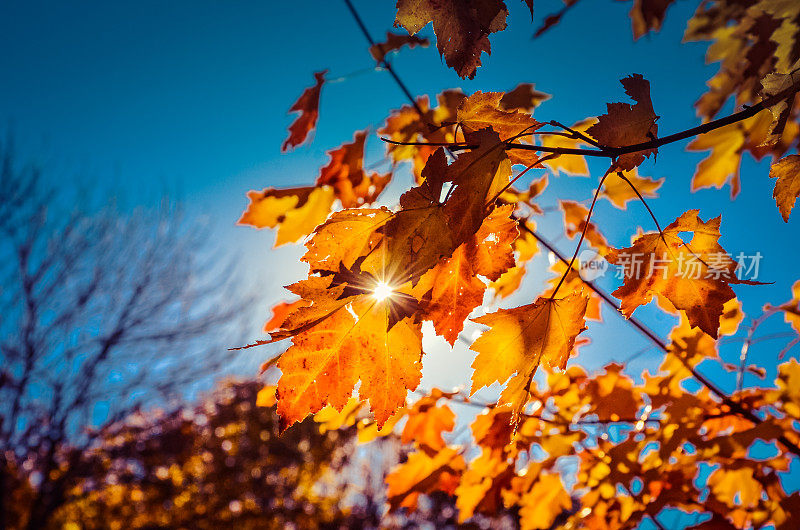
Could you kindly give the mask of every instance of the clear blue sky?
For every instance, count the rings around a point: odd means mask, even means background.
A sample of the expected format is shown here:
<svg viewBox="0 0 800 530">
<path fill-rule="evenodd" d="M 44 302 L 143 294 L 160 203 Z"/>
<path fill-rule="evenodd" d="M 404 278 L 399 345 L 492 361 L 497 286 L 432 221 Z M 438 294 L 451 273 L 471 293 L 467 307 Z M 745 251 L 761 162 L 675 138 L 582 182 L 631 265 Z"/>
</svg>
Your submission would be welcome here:
<svg viewBox="0 0 800 530">
<path fill-rule="evenodd" d="M 231 252 L 236 252 L 274 300 L 283 298 L 279 288 L 305 273 L 296 263 L 302 249 L 269 250 L 273 235 L 233 225 L 246 204 L 245 192 L 254 188 L 312 184 L 328 150 L 350 140 L 355 129 L 378 126 L 391 110 L 406 102 L 387 73 L 373 72 L 323 88 L 319 126 L 313 143 L 284 156 L 279 153 L 290 120 L 285 111 L 312 80 L 312 72 L 329 67 L 333 79 L 374 65 L 364 40 L 342 2 L 274 2 L 146 1 L 136 2 L 2 2 L 0 10 L 0 125 L 14 134 L 21 157 L 39 161 L 67 186 L 79 174 L 118 194 L 126 205 L 152 204 L 165 192 L 185 203 L 214 226 Z M 510 0 L 510 29 L 491 37 L 493 52 L 473 81 L 464 81 L 443 65 L 435 48 L 406 50 L 394 59 L 395 67 L 414 93 L 431 95 L 454 86 L 467 91 L 512 89 L 518 82 L 532 82 L 555 97 L 536 110 L 536 118 L 569 123 L 604 112 L 606 102 L 626 100 L 618 79 L 637 72 L 649 79 L 662 135 L 698 124 L 692 105 L 717 67 L 704 65 L 705 43 L 681 44 L 682 32 L 695 2 L 679 2 L 669 10 L 664 30 L 633 43 L 626 2 L 583 2 L 543 38 L 531 40 L 534 27 L 522 1 Z M 662 148 L 657 161 L 650 160 L 641 167 L 641 175 L 668 179 L 652 206 L 665 225 L 688 208 L 700 208 L 703 219 L 722 214 L 723 246 L 731 253 L 760 251 L 764 256 L 760 278 L 774 285 L 736 288 L 748 311 L 757 311 L 764 303 L 788 300 L 790 287 L 798 275 L 796 237 L 800 213 L 784 225 L 774 204 L 766 163 L 757 164 L 747 158 L 742 170 L 743 192 L 731 203 L 728 189 L 688 192 L 693 169 L 703 155 L 685 152 L 685 142 Z M 625 357 L 648 343 L 606 310 L 606 324 L 589 326 L 593 346 L 584 350 L 583 362 L 592 367 Z M 441 342 L 425 340 L 437 352 L 426 360 L 426 385 L 465 384 L 471 357 L 460 346 L 454 354 L 441 348 Z M 603 202 L 595 215 L 613 245 L 626 245 L 637 226 L 653 228 L 641 205 L 632 204 L 624 213 Z M 592 165 L 592 179 L 554 178 L 543 201 L 553 206 L 557 198 L 587 199 L 604 167 Z M 355 1 L 376 38 L 392 26 L 395 2 Z M 664 335 L 673 321 L 654 308 L 642 308 L 636 314 Z M 525 290 L 511 302 L 527 303 L 545 275 L 536 271 Z M 774 363 L 775 343 L 764 343 L 755 355 L 766 364 Z M 536 1 L 536 21 L 559 7 L 559 1 Z M 634 376 L 654 365 L 655 353 L 629 365 Z M 559 214 L 541 224 L 543 234 L 557 238 Z M 372 136 L 369 163 L 378 159 L 378 141 Z M 561 239 L 559 248 L 570 253 L 575 243 Z M 401 184 L 411 183 L 407 171 L 399 176 Z M 723 354 L 735 359 L 736 349 Z"/>
</svg>

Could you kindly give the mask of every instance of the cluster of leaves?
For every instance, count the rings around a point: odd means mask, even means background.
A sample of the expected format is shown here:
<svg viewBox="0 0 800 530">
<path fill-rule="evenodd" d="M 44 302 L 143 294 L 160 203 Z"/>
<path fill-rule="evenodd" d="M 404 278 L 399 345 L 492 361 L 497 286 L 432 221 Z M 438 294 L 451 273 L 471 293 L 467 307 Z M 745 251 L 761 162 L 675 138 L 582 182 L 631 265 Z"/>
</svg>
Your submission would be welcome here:
<svg viewBox="0 0 800 530">
<path fill-rule="evenodd" d="M 182 409 L 166 414 L 136 413 L 102 431 L 95 446 L 85 452 L 64 450 L 59 458 L 62 465 L 52 473 L 70 475 L 63 492 L 64 503 L 48 522 L 48 527 L 69 529 L 86 528 L 283 528 L 290 522 L 301 528 L 338 527 L 346 525 L 348 513 L 341 508 L 343 487 L 330 478 L 347 463 L 355 430 L 346 428 L 321 434 L 313 422 L 306 422 L 280 436 L 274 403 L 259 382 L 225 383 L 203 403 L 192 409 Z M 4 472 L 20 480 L 7 483 L 16 515 L 6 522 L 9 528 L 26 528 L 27 504 L 35 497 L 23 471 L 27 466 L 26 461 L 12 463 Z"/>
<path fill-rule="evenodd" d="M 298 299 L 276 306 L 265 343 L 291 339 L 293 345 L 273 361 L 282 373 L 277 385 L 277 408 L 284 428 L 314 413 L 322 423 L 352 425 L 368 402 L 372 418 L 358 423 L 382 433 L 404 419 L 402 438 L 417 449 L 387 480 L 389 507 L 414 509 L 421 494 L 440 492 L 455 496 L 461 519 L 511 506 L 518 508 L 523 528 L 633 526 L 668 507 L 713 515 L 713 525 L 796 527 L 799 497 L 785 494 L 779 474 L 800 454 L 796 385 L 800 364 L 781 364 L 777 391 L 742 390 L 727 396 L 697 370 L 700 362 L 718 360 L 718 338 L 734 333 L 742 316 L 731 285 L 742 283 L 735 263 L 719 244 L 721 218 L 704 221 L 690 209 L 661 230 L 635 235 L 629 248 L 613 248 L 591 218 L 596 201 L 603 198 L 623 210 L 631 200 L 654 196 L 661 182 L 639 176 L 638 167 L 664 144 L 697 136 L 688 148 L 712 151 L 693 178 L 692 189 L 730 182 L 735 194 L 742 152 L 778 158 L 797 144 L 798 36 L 794 2 L 704 2 L 690 23 L 687 38 L 710 38 L 709 59 L 724 63 L 697 107 L 707 123 L 660 139 L 649 82 L 637 73 L 621 81 L 632 102 L 609 103 L 605 113 L 571 126 L 536 120 L 531 113 L 547 96 L 524 83 L 508 93 L 444 91 L 434 105 L 423 96 L 392 112 L 380 130 L 392 168 L 409 161 L 417 184 L 404 193 L 395 209 L 374 205 L 393 175 L 364 171 L 365 130 L 334 151 L 312 187 L 254 192 L 239 223 L 278 229 L 276 244 L 304 239 L 309 276 L 287 287 Z M 422 326 L 427 320 L 452 346 L 487 292 L 500 299 L 516 291 L 541 239 L 536 232 L 537 197 L 549 183 L 545 175 L 521 190 L 514 184 L 532 169 L 589 175 L 583 155 L 606 157 L 611 162 L 588 206 L 561 200 L 566 236 L 587 242 L 611 263 L 623 265 L 625 255 L 646 256 L 641 268 L 659 273 L 627 276 L 614 294 L 625 317 L 655 298 L 660 308 L 680 319 L 667 345 L 650 335 L 666 356 L 660 370 L 637 386 L 616 364 L 593 376 L 567 363 L 588 320 L 600 320 L 599 305 L 612 299 L 577 274 L 571 259 L 556 263 L 552 284 L 529 304 L 488 313 L 472 321 L 489 327 L 469 347 L 477 353 L 469 396 L 436 391 L 407 407 L 407 393 L 419 386 L 423 359 Z M 466 2 L 399 1 L 396 23 L 413 34 L 432 21 L 439 51 L 461 77 L 473 77 L 492 34 L 505 28 L 507 9 L 502 0 Z M 471 403 L 476 390 L 498 383 L 506 387 L 471 427 L 478 455 L 469 462 L 466 448 L 447 444 L 442 434 L 455 426 L 448 399 Z M 778 210 L 787 221 L 800 189 L 800 157 L 792 154 L 772 164 Z M 636 37 L 659 27 L 670 2 L 634 1 L 632 16 Z M 306 138 L 318 113 L 320 78 L 294 106 L 305 134 L 290 141 L 295 146 Z M 773 444 L 779 454 L 765 462 L 753 459 L 751 448 L 762 442 Z M 726 101 L 731 97 L 750 106 L 735 114 L 712 120 Z M 578 462 L 571 495 L 562 483 L 564 461 Z M 677 274 L 686 255 L 695 260 L 697 275 Z M 798 299 L 778 308 L 796 325 Z M 542 364 L 548 370 L 547 385 L 540 388 L 533 377 Z M 686 392 L 690 378 L 702 384 L 698 392 Z M 698 467 L 711 472 L 698 480 Z"/>
</svg>

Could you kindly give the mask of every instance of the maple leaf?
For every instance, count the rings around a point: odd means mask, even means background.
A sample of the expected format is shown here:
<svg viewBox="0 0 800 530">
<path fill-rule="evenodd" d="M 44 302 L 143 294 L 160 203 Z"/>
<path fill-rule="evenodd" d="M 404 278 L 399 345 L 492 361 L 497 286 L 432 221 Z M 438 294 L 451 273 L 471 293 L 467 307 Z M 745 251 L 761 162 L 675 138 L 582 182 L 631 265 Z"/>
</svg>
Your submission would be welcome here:
<svg viewBox="0 0 800 530">
<path fill-rule="evenodd" d="M 458 523 L 463 523 L 477 512 L 489 514 L 497 513 L 503 506 L 503 491 L 509 487 L 515 474 L 513 468 L 509 465 L 504 456 L 484 448 L 482 454 L 477 458 L 469 463 L 468 468 L 463 473 L 459 484 L 455 491 L 456 499 L 456 506 L 459 511 Z"/>
<path fill-rule="evenodd" d="M 283 325 L 288 315 L 295 311 L 296 309 L 310 305 L 308 301 L 301 299 L 290 302 L 281 302 L 272 307 L 272 318 L 266 322 L 263 328 L 264 333 L 268 333 L 279 330 Z"/>
<path fill-rule="evenodd" d="M 560 200 L 559 205 L 564 213 L 566 235 L 570 238 L 574 238 L 583 232 L 585 227 L 585 240 L 589 243 L 602 254 L 605 254 L 609 248 L 608 243 L 606 239 L 595 224 L 589 221 L 587 226 L 587 221 L 589 210 L 580 203 L 573 201 Z"/>
<path fill-rule="evenodd" d="M 511 309 L 502 309 L 472 320 L 490 327 L 469 348 L 478 353 L 473 363 L 472 394 L 480 388 L 496 382 L 502 383 L 510 379 L 498 403 L 512 406 L 512 422 L 517 425 L 521 412 L 528 400 L 532 378 L 540 363 L 563 368 L 566 364 L 578 334 L 585 329 L 585 315 L 588 298 L 581 293 L 574 293 L 560 299 L 538 298 L 534 303 Z"/>
<path fill-rule="evenodd" d="M 639 305 L 648 304 L 654 295 L 664 295 L 677 309 L 685 311 L 691 325 L 698 327 L 716 339 L 724 304 L 735 296 L 729 284 L 742 283 L 735 275 L 736 264 L 718 243 L 720 222 L 720 216 L 705 223 L 698 216 L 698 210 L 689 210 L 664 229 L 663 234 L 651 233 L 638 237 L 631 247 L 622 249 L 611 249 L 606 258 L 610 263 L 626 266 L 629 270 L 622 286 L 611 294 L 621 300 L 621 311 L 627 318 Z M 684 243 L 680 236 L 680 232 L 693 232 L 693 237 L 689 243 Z M 640 269 L 634 271 L 633 256 L 638 256 Z"/>
<path fill-rule="evenodd" d="M 363 169 L 364 148 L 367 130 L 355 132 L 354 141 L 328 152 L 330 159 L 329 163 L 322 168 L 316 182 L 317 186 L 331 185 L 335 191 L 336 196 L 345 208 L 351 208 L 374 202 L 388 183 L 391 177 L 391 173 L 382 175 L 377 173 L 366 174 Z"/>
<path fill-rule="evenodd" d="M 770 168 L 769 177 L 777 179 L 773 193 L 778 208 L 785 222 L 788 222 L 790 214 L 796 202 L 797 197 L 800 196 L 800 155 L 790 155 L 772 164 Z"/>
<path fill-rule="evenodd" d="M 316 227 L 326 219 L 330 212 L 335 198 L 333 189 L 327 186 L 280 189 L 268 188 L 261 191 L 251 191 L 246 194 L 250 203 L 236 224 L 249 225 L 258 228 L 278 228 L 275 243 L 275 247 L 288 243 L 295 242 L 313 232 Z"/>
<path fill-rule="evenodd" d="M 491 53 L 491 46 L 488 38 L 489 34 L 505 29 L 508 10 L 503 0 L 398 0 L 395 27 L 402 26 L 411 34 L 415 34 L 432 21 L 439 52 L 443 55 L 448 66 L 452 67 L 462 78 L 473 78 L 477 68 L 481 63 L 481 52 Z"/>
<path fill-rule="evenodd" d="M 487 286 L 477 275 L 481 275 L 492 281 L 497 280 L 505 272 L 515 264 L 512 245 L 518 234 L 517 222 L 510 217 L 513 212 L 513 205 L 508 205 L 496 209 L 485 219 L 477 233 L 468 241 L 460 245 L 449 258 L 444 259 L 436 266 L 424 274 L 413 291 L 422 302 L 424 319 L 432 320 L 437 333 L 441 335 L 453 346 L 463 328 L 463 322 L 472 311 L 482 303 Z"/>
<path fill-rule="evenodd" d="M 702 188 L 711 187 L 720 188 L 728 182 L 731 186 L 731 196 L 736 197 L 741 188 L 739 172 L 743 154 L 748 150 L 757 161 L 769 154 L 778 157 L 782 156 L 790 147 L 800 132 L 800 126 L 795 121 L 787 124 L 778 142 L 768 146 L 764 145 L 772 119 L 771 113 L 761 112 L 753 117 L 699 136 L 687 145 L 688 150 L 711 150 L 710 155 L 699 164 L 692 180 L 691 190 L 695 191 Z"/>
<path fill-rule="evenodd" d="M 373 44 L 369 49 L 370 55 L 379 63 L 383 62 L 386 55 L 394 51 L 400 50 L 404 46 L 408 45 L 410 49 L 419 46 L 426 47 L 430 44 L 427 38 L 421 38 L 414 35 L 406 35 L 398 34 L 387 31 L 386 40 L 380 43 Z"/>
<path fill-rule="evenodd" d="M 524 112 L 503 110 L 501 103 L 505 93 L 499 92 L 483 92 L 479 91 L 464 99 L 458 109 L 457 119 L 467 131 L 476 131 L 488 127 L 497 132 L 502 140 L 507 141 L 524 132 L 533 132 L 543 125 L 532 118 L 529 113 Z"/>
<path fill-rule="evenodd" d="M 387 486 L 386 495 L 392 512 L 403 506 L 413 511 L 416 507 L 419 495 L 436 491 L 442 491 L 451 495 L 458 483 L 458 479 L 465 466 L 464 460 L 457 448 L 446 447 L 431 456 L 421 451 L 411 453 L 406 462 L 396 467 L 385 479 Z"/>
<path fill-rule="evenodd" d="M 421 326 L 408 317 L 389 328 L 391 313 L 387 300 L 379 301 L 367 296 L 360 296 L 350 303 L 345 303 L 309 328 L 292 336 L 292 346 L 279 358 L 278 367 L 283 372 L 277 387 L 279 413 L 283 429 L 329 404 L 341 411 L 348 402 L 357 381 L 361 380 L 359 395 L 367 400 L 380 428 L 405 401 L 407 390 L 417 388 L 421 375 Z M 329 295 L 321 291 L 316 298 L 323 298 Z"/>
<path fill-rule="evenodd" d="M 800 89 L 800 60 L 791 67 L 788 73 L 769 73 L 761 82 L 764 99 L 783 94 L 782 99 L 768 108 L 773 117 L 765 143 L 775 143 L 779 140 L 791 115 L 795 98 Z"/>
<path fill-rule="evenodd" d="M 627 182 L 615 174 L 607 176 L 605 184 L 600 193 L 600 197 L 606 198 L 616 207 L 623 210 L 627 208 L 627 203 L 633 200 L 638 200 L 636 193 Z M 666 180 L 663 178 L 655 180 L 639 176 L 636 167 L 632 170 L 623 172 L 624 176 L 631 182 L 642 196 L 648 198 L 653 198 L 657 197 L 656 192 Z"/>
<path fill-rule="evenodd" d="M 369 254 L 380 242 L 381 236 L 375 232 L 393 216 L 392 212 L 385 208 L 375 209 L 358 208 L 342 210 L 334 213 L 322 224 L 315 229 L 313 237 L 305 244 L 308 250 L 301 259 L 309 264 L 312 270 L 339 271 L 341 266 L 351 268 L 359 258 Z"/>
<path fill-rule="evenodd" d="M 667 8 L 676 0 L 634 0 L 630 13 L 634 35 L 634 39 L 638 39 L 650 31 L 656 31 L 660 30 L 666 14 Z"/>
<path fill-rule="evenodd" d="M 522 496 L 520 504 L 520 526 L 522 530 L 534 530 L 551 528 L 556 519 L 563 511 L 568 510 L 572 507 L 572 499 L 564 487 L 559 474 L 555 473 L 542 473 L 537 476 L 530 489 Z"/>
<path fill-rule="evenodd" d="M 561 172 L 575 176 L 589 176 L 589 171 L 585 156 L 569 155 L 571 156 L 558 156 L 544 161 L 543 164 L 547 167 L 557 176 Z M 543 135 L 540 140 L 540 145 L 547 147 L 565 148 L 572 149 L 579 148 L 587 145 L 584 141 L 578 138 L 574 138 L 556 135 Z M 594 117 L 576 123 L 569 128 L 579 132 L 584 132 L 597 121 Z"/>
<path fill-rule="evenodd" d="M 503 110 L 510 111 L 517 110 L 531 112 L 541 103 L 551 98 L 550 95 L 536 90 L 534 83 L 520 83 L 517 87 L 505 93 L 500 101 L 500 106 Z"/>
<path fill-rule="evenodd" d="M 488 213 L 487 204 L 509 181 L 511 167 L 497 133 L 486 129 L 473 133 L 466 133 L 469 142 L 477 144 L 477 148 L 458 157 L 449 167 L 443 150 L 439 149 L 429 158 L 423 174 L 423 183 L 403 194 L 400 199 L 401 208 L 382 228 L 385 244 L 366 258 L 361 269 L 393 283 L 404 283 L 409 280 L 415 285 L 425 272 L 436 265 L 442 257 L 451 256 L 454 250 L 477 232 Z M 444 182 L 452 182 L 446 202 L 440 202 Z"/>
<path fill-rule="evenodd" d="M 558 259 L 549 269 L 556 274 L 548 280 L 548 287 L 540 296 L 546 298 L 551 297 L 557 285 L 561 283 L 559 290 L 562 294 L 578 292 L 583 292 L 585 284 L 579 273 L 579 264 L 574 264 L 571 270 L 567 271 L 567 264 Z M 586 319 L 600 322 L 602 319 L 601 309 L 602 305 L 602 299 L 595 293 L 591 291 L 588 293 L 589 299 L 585 315 Z M 566 276 L 563 282 L 560 281 L 566 272 Z"/>
<path fill-rule="evenodd" d="M 526 263 L 530 261 L 539 251 L 538 243 L 531 233 L 527 231 L 522 231 L 520 235 L 515 239 L 513 246 L 516 259 L 516 265 L 504 273 L 497 280 L 492 282 L 489 286 L 493 291 L 495 297 L 506 298 L 515 292 L 521 284 L 523 278 L 526 273 Z M 525 225 L 532 229 L 531 231 L 535 230 L 535 225 L 532 221 L 526 220 Z"/>
<path fill-rule="evenodd" d="M 284 152 L 300 145 L 306 140 L 310 132 L 315 128 L 319 112 L 319 103 L 321 88 L 324 82 L 324 78 L 327 70 L 314 73 L 316 84 L 313 86 L 305 89 L 299 98 L 288 111 L 301 113 L 289 127 L 289 136 L 282 146 L 282 151 Z"/>
<path fill-rule="evenodd" d="M 622 147 L 636 144 L 656 139 L 658 128 L 656 122 L 658 118 L 653 109 L 650 93 L 650 83 L 639 74 L 635 74 L 621 80 L 626 92 L 636 103 L 632 105 L 625 103 L 607 103 L 607 113 L 598 117 L 598 122 L 587 129 L 588 133 L 604 146 L 611 147 Z M 631 170 L 642 163 L 651 154 L 657 154 L 657 149 L 651 149 L 622 155 L 617 158 L 612 167 L 616 169 Z"/>
<path fill-rule="evenodd" d="M 430 396 L 426 396 L 417 401 L 409 412 L 407 421 L 401 434 L 401 442 L 407 444 L 413 442 L 427 452 L 438 451 L 444 448 L 446 444 L 442 436 L 443 431 L 452 431 L 455 426 L 455 415 L 447 405 L 437 405 L 437 401 L 444 395 L 441 391 L 435 390 Z"/>
</svg>

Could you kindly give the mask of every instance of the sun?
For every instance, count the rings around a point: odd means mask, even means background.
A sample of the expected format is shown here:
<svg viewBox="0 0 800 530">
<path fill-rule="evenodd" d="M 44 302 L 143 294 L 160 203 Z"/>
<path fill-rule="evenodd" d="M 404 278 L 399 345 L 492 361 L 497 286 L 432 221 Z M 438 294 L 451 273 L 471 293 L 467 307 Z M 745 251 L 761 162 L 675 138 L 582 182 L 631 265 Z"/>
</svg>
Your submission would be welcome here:
<svg viewBox="0 0 800 530">
<path fill-rule="evenodd" d="M 379 281 L 374 288 L 372 292 L 372 296 L 379 302 L 391 297 L 395 290 L 387 283 L 383 281 Z"/>
</svg>

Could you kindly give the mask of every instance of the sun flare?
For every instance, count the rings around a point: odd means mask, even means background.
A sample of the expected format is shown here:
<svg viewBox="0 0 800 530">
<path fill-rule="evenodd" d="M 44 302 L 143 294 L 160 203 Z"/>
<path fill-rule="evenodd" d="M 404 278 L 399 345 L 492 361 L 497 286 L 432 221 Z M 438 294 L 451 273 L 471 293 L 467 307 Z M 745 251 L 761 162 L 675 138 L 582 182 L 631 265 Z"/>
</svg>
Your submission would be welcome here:
<svg viewBox="0 0 800 530">
<path fill-rule="evenodd" d="M 379 281 L 373 290 L 372 295 L 379 302 L 384 300 L 392 296 L 394 289 L 387 283 L 383 281 Z"/>
</svg>

